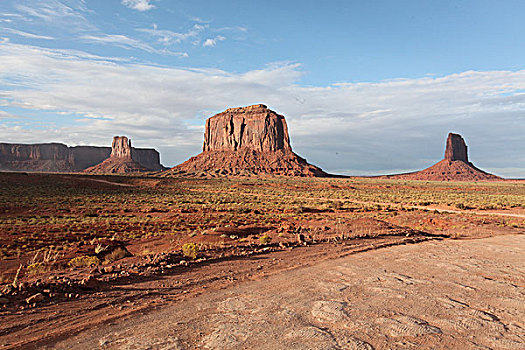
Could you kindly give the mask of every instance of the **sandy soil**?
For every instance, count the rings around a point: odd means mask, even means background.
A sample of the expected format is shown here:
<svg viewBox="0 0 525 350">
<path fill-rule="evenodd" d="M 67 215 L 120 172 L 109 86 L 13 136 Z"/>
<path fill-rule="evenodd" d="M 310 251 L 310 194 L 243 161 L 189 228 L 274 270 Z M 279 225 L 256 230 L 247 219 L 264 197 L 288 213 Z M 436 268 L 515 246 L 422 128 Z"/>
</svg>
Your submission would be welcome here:
<svg viewBox="0 0 525 350">
<path fill-rule="evenodd" d="M 286 270 L 258 280 L 239 283 L 229 288 L 211 291 L 140 315 L 136 314 L 96 327 L 46 347 L 63 349 L 341 349 L 525 349 L 525 235 L 508 235 L 475 240 L 435 240 L 417 244 L 393 246 L 329 260 L 307 267 Z"/>
</svg>

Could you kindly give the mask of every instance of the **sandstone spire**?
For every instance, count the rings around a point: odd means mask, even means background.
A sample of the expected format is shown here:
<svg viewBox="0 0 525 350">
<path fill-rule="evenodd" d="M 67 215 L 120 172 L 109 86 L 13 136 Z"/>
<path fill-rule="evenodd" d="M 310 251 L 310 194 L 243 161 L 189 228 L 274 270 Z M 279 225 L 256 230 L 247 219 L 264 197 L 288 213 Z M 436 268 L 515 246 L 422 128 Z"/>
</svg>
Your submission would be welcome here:
<svg viewBox="0 0 525 350">
<path fill-rule="evenodd" d="M 416 180 L 447 181 L 489 181 L 502 180 L 498 176 L 488 173 L 476 167 L 468 161 L 467 147 L 462 136 L 458 134 L 450 133 L 447 138 L 444 159 L 430 167 L 417 172 L 385 176 L 389 178 L 394 178 Z"/>
<path fill-rule="evenodd" d="M 113 140 L 112 145 L 111 157 L 124 158 L 130 158 L 132 157 L 132 153 L 131 140 L 130 140 L 125 136 L 114 136 Z"/>
<path fill-rule="evenodd" d="M 153 167 L 149 168 L 142 164 L 149 164 L 149 156 L 146 160 L 142 157 L 143 151 L 131 147 L 131 141 L 125 136 L 114 136 L 111 151 L 110 157 L 106 159 L 102 162 L 94 166 L 88 168 L 83 172 L 94 173 L 120 173 L 143 172 L 153 170 L 160 170 Z M 158 152 L 155 151 L 157 162 L 158 160 Z"/>
<path fill-rule="evenodd" d="M 460 134 L 449 133 L 447 138 L 446 145 L 445 155 L 444 159 L 452 161 L 459 160 L 468 163 L 468 158 L 467 147 L 464 140 Z"/>
</svg>

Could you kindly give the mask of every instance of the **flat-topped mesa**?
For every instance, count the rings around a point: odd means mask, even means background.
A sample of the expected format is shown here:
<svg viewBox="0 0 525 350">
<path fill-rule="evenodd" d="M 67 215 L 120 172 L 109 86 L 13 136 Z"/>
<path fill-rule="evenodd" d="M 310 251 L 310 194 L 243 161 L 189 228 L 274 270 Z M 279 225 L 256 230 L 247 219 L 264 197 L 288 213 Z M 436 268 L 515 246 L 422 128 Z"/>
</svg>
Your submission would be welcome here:
<svg viewBox="0 0 525 350">
<path fill-rule="evenodd" d="M 287 125 L 284 116 L 280 115 L 269 109 L 264 104 L 258 104 L 245 107 L 230 108 L 206 120 L 203 151 L 236 151 L 244 149 L 248 149 L 263 152 L 282 150 L 287 151 L 291 151 Z"/>
<path fill-rule="evenodd" d="M 110 157 L 115 158 L 132 158 L 132 151 L 131 140 L 130 140 L 125 136 L 114 136 L 112 144 L 112 149 Z"/>
<path fill-rule="evenodd" d="M 446 144 L 445 156 L 444 159 L 452 161 L 460 160 L 468 164 L 468 158 L 467 147 L 464 140 L 460 134 L 449 133 Z"/>
<path fill-rule="evenodd" d="M 311 164 L 293 152 L 290 143 L 286 121 L 284 116 L 280 115 L 261 104 L 244 107 L 230 108 L 207 119 L 205 129 L 203 152 L 181 164 L 180 164 L 160 176 L 169 176 L 183 174 L 192 174 L 200 176 L 299 176 L 318 177 L 329 176 L 321 169 Z"/>
</svg>

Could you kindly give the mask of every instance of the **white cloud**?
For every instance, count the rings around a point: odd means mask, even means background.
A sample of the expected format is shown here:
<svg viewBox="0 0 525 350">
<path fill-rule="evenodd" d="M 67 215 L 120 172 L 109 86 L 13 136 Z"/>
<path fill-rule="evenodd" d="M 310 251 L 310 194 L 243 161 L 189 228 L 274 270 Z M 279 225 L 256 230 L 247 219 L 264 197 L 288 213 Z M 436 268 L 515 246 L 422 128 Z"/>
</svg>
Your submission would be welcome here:
<svg viewBox="0 0 525 350">
<path fill-rule="evenodd" d="M 174 43 L 179 43 L 188 39 L 196 37 L 207 28 L 207 25 L 196 24 L 188 31 L 184 33 L 175 32 L 168 30 L 160 30 L 154 23 L 153 28 L 141 28 L 136 30 L 141 32 L 146 33 L 158 39 L 158 41 L 166 45 Z"/>
<path fill-rule="evenodd" d="M 13 119 L 17 119 L 26 118 L 24 117 L 10 113 L 9 113 L 5 111 L 0 110 L 0 119 L 8 119 L 6 118 Z"/>
<path fill-rule="evenodd" d="M 152 53 L 177 56 L 184 57 L 188 57 L 187 53 L 183 52 L 174 52 L 164 49 L 159 50 L 144 42 L 124 35 L 118 35 L 104 34 L 102 35 L 85 35 L 79 38 L 82 40 L 95 43 L 108 44 L 120 47 L 126 49 L 137 49 Z"/>
<path fill-rule="evenodd" d="M 67 28 L 70 31 L 80 31 L 93 30 L 94 28 L 86 18 L 84 14 L 89 12 L 84 0 L 50 0 L 42 1 L 18 0 L 14 8 L 20 13 L 16 14 L 19 18 L 28 22 L 35 20 L 43 21 L 48 25 Z"/>
<path fill-rule="evenodd" d="M 75 52 L 53 50 L 5 43 L 0 52 L 0 84 L 13 87 L 0 91 L 0 105 L 22 107 L 37 113 L 41 111 L 66 112 L 61 118 L 68 121 L 53 127 L 28 129 L 27 120 L 17 125 L 0 123 L 0 139 L 5 142 L 38 142 L 59 141 L 71 144 L 89 144 L 108 145 L 114 133 L 129 135 L 138 147 L 156 147 L 161 151 L 163 162 L 170 166 L 178 163 L 201 151 L 204 118 L 230 107 L 262 103 L 286 116 L 294 151 L 327 170 L 356 174 L 361 173 L 393 172 L 397 169 L 416 170 L 433 164 L 442 158 L 446 134 L 450 131 L 462 133 L 469 147 L 469 156 L 476 165 L 487 170 L 496 169 L 502 175 L 525 177 L 525 93 L 525 71 L 471 71 L 440 77 L 425 77 L 418 79 L 402 79 L 370 83 L 341 84 L 319 87 L 298 85 L 302 73 L 299 64 L 276 64 L 243 73 L 232 73 L 216 69 L 190 69 L 162 67 L 92 58 Z"/>
<path fill-rule="evenodd" d="M 152 9 L 156 7 L 155 6 L 151 4 L 151 0 L 122 0 L 122 4 L 127 7 L 135 10 L 142 11 L 147 11 Z"/>
<path fill-rule="evenodd" d="M 56 39 L 50 36 L 40 35 L 13 29 L 9 28 L 3 28 L 3 30 L 16 35 L 32 39 L 55 40 L 53 39 Z"/>
<path fill-rule="evenodd" d="M 216 45 L 218 41 L 222 41 L 226 40 L 226 38 L 220 35 L 216 37 L 212 39 L 212 38 L 207 39 L 203 44 L 203 47 L 212 47 L 216 46 Z"/>
<path fill-rule="evenodd" d="M 240 26 L 230 26 L 226 27 L 223 27 L 216 30 L 216 31 L 220 32 L 229 31 L 236 31 L 246 33 L 248 32 L 248 29 L 246 27 Z"/>
</svg>

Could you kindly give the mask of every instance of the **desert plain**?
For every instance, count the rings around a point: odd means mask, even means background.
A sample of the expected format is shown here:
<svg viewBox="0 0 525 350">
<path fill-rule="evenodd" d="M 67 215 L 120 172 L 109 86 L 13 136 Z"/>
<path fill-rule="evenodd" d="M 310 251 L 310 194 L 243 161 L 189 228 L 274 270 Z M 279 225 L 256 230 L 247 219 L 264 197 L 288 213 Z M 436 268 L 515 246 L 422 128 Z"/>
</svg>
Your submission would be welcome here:
<svg viewBox="0 0 525 350">
<path fill-rule="evenodd" d="M 175 349 L 394 349 L 433 348 L 522 349 L 525 341 L 525 308 L 525 185 L 524 181 L 445 182 L 376 178 L 230 177 L 191 176 L 143 174 L 115 175 L 1 173 L 0 220 L 1 268 L 0 345 L 2 349 L 32 348 Z"/>
</svg>

